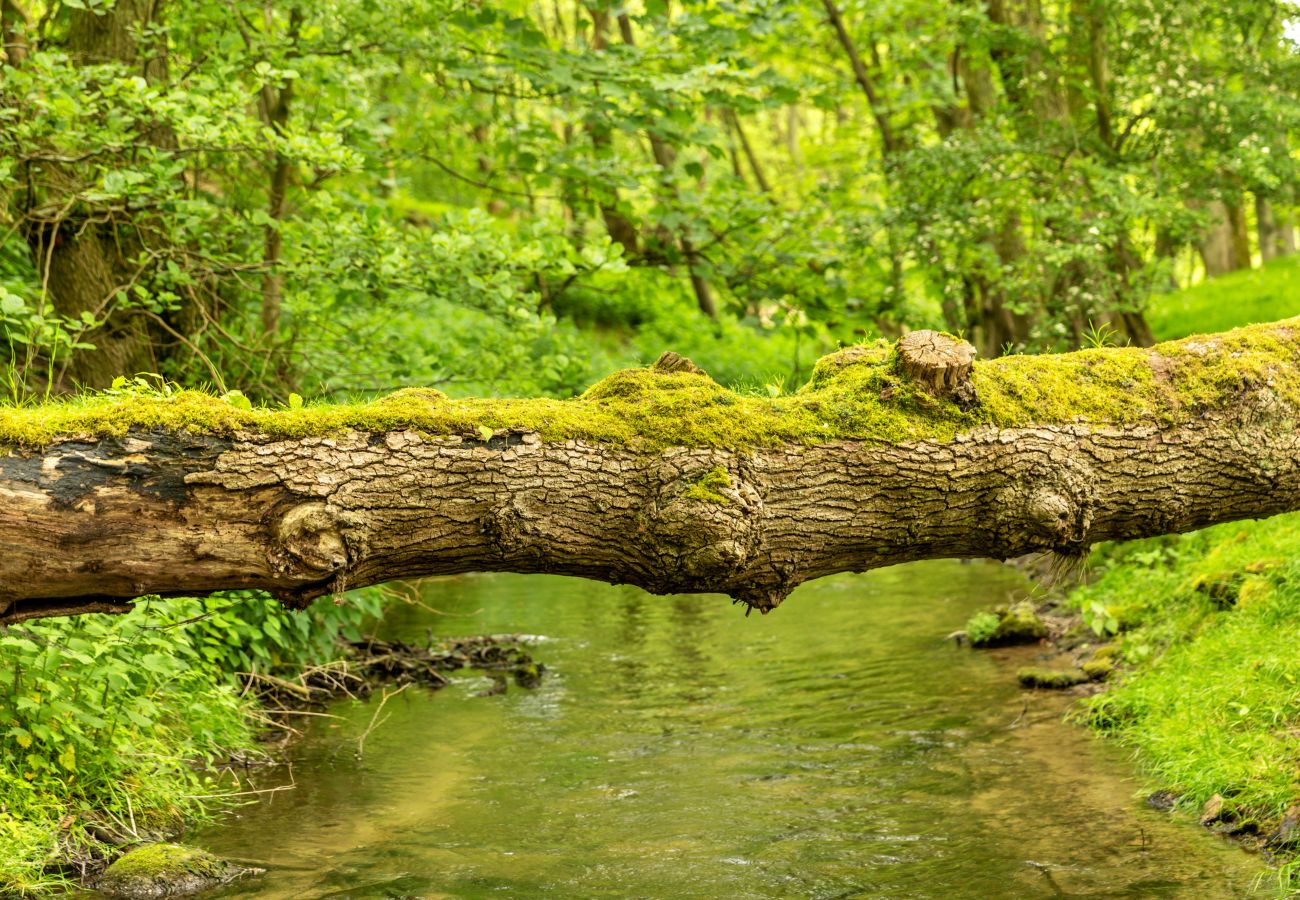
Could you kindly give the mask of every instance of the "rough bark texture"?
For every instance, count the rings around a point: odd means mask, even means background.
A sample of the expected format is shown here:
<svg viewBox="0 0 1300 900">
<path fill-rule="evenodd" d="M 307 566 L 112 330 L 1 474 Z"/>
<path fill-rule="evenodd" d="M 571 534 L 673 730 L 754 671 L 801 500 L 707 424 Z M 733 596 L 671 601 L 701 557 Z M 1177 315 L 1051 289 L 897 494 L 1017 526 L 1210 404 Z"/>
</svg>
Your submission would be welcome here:
<svg viewBox="0 0 1300 900">
<path fill-rule="evenodd" d="M 809 388 L 782 407 L 831 417 L 829 389 L 863 367 L 876 366 L 864 409 L 881 411 L 904 395 L 918 416 L 956 413 L 949 396 L 978 381 L 981 416 L 948 435 L 894 441 L 865 436 L 712 447 L 692 438 L 675 447 L 554 435 L 538 425 L 435 434 L 434 424 L 371 431 L 356 427 L 291 438 L 264 428 L 136 427 L 116 436 L 50 436 L 37 447 L 0 453 L 0 622 L 92 611 L 127 611 L 134 597 L 190 595 L 237 587 L 267 589 L 291 607 L 349 588 L 400 578 L 479 571 L 549 572 L 638 585 L 654 592 L 722 592 L 765 613 L 805 580 L 928 557 L 1012 557 L 1040 549 L 1078 556 L 1094 541 L 1186 531 L 1215 523 L 1300 509 L 1300 393 L 1294 367 L 1300 356 L 1300 319 L 1283 323 L 1140 350 L 1095 350 L 1061 357 L 1005 359 L 970 366 L 970 346 L 938 334 L 909 335 L 896 347 L 850 348 L 822 361 Z M 1096 403 L 1011 427 L 1008 405 L 1060 377 L 1076 380 L 1114 369 L 1119 386 L 1133 382 L 1133 402 L 1158 403 L 1143 420 L 1118 421 L 1125 397 L 1099 414 Z M 667 355 L 655 369 L 618 373 L 608 383 L 713 384 L 686 360 Z M 307 413 L 234 413 L 245 421 L 312 421 Z M 608 385 L 567 404 L 596 408 L 612 397 Z M 458 409 L 434 391 L 401 392 Z M 759 408 L 727 400 L 728 416 Z"/>
</svg>

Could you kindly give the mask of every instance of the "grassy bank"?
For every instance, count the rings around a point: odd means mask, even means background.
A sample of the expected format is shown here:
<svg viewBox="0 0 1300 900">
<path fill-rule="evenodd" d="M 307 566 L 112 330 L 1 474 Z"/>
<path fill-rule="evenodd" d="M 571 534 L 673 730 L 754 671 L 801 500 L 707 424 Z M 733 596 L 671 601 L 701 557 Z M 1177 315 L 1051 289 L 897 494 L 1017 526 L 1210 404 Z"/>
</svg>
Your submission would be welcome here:
<svg viewBox="0 0 1300 900">
<path fill-rule="evenodd" d="M 1099 631 L 1116 630 L 1124 667 L 1107 692 L 1089 699 L 1080 714 L 1085 721 L 1131 747 L 1154 788 L 1172 793 L 1180 809 L 1197 816 L 1216 794 L 1224 800 L 1214 826 L 1259 839 L 1282 860 L 1292 859 L 1300 849 L 1300 834 L 1278 834 L 1278 825 L 1300 797 L 1300 513 L 1259 522 L 1226 524 L 1183 537 L 1154 539 L 1100 549 L 1094 560 L 1095 582 L 1074 592 L 1072 602 Z M 1300 870 L 1294 862 L 1281 873 L 1289 886 Z"/>
<path fill-rule="evenodd" d="M 1253 323 L 1273 321 L 1300 314 L 1300 254 L 1270 262 L 1262 268 L 1236 272 L 1203 282 L 1189 289 L 1153 297 L 1147 319 L 1159 340 L 1172 340 L 1198 333 L 1214 333 Z"/>
<path fill-rule="evenodd" d="M 1073 592 L 1071 602 L 1099 631 L 1115 631 L 1123 665 L 1108 691 L 1088 701 L 1080 717 L 1131 748 L 1151 787 L 1177 797 L 1176 807 L 1197 818 L 1217 794 L 1224 802 L 1214 827 L 1255 837 L 1280 864 L 1280 890 L 1289 895 L 1300 891 L 1300 833 L 1277 832 L 1288 811 L 1300 803 L 1300 513 L 1256 522 L 1229 523 L 1196 533 L 1098 548 L 1091 561 L 1091 583 Z M 1166 339 L 1288 317 L 1300 309 L 1300 257 L 1291 257 L 1257 271 L 1236 273 L 1154 301 L 1150 319 L 1158 337 Z"/>
</svg>

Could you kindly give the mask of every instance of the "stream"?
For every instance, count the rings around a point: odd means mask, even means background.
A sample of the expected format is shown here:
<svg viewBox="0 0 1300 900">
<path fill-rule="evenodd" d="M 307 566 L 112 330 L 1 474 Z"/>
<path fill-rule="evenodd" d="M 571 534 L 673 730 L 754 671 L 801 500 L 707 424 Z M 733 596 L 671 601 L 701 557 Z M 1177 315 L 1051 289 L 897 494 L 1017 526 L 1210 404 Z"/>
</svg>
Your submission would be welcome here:
<svg viewBox="0 0 1300 900">
<path fill-rule="evenodd" d="M 381 636 L 419 642 L 428 636 L 515 632 L 541 636 L 532 652 L 549 669 L 539 688 L 481 697 L 491 680 L 472 675 L 437 693 L 410 687 L 385 703 L 340 701 L 291 748 L 288 764 L 252 774 L 250 788 L 269 790 L 187 841 L 269 872 L 225 889 L 217 897 L 388 897 L 851 898 L 1247 897 L 1264 867 L 1256 858 L 1188 823 L 1147 809 L 1124 751 L 1060 720 L 1070 698 L 1018 689 L 1013 674 L 1036 650 L 973 652 L 943 639 L 978 609 L 1024 595 L 1029 585 L 1015 570 L 990 563 L 936 561 L 825 579 L 800 587 L 776 613 L 748 618 L 719 596 L 653 597 L 637 589 L 550 576 L 480 575 L 423 581 L 420 606 L 399 606 L 382 626 Z"/>
</svg>

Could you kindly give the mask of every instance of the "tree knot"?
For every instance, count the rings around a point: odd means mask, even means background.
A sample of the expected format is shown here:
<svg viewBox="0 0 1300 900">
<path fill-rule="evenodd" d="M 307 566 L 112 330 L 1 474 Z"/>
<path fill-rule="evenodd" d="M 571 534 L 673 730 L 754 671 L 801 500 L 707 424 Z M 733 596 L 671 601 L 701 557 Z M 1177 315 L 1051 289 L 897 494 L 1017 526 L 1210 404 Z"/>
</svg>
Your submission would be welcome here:
<svg viewBox="0 0 1300 900">
<path fill-rule="evenodd" d="M 349 561 L 348 549 L 339 528 L 338 516 L 325 503 L 307 503 L 294 506 L 279 521 L 277 536 L 280 549 L 314 576 L 340 572 L 348 567 Z"/>
<path fill-rule="evenodd" d="M 656 561 L 657 589 L 663 592 L 678 590 L 692 591 L 718 589 L 748 564 L 757 551 L 761 538 L 762 501 L 756 489 L 712 452 L 663 461 L 662 486 L 654 500 L 643 510 L 641 541 L 648 557 Z"/>
<path fill-rule="evenodd" d="M 1052 468 L 1039 467 L 1018 477 L 999 492 L 997 499 L 997 515 L 1000 540 L 1012 555 L 1035 549 L 1049 549 L 1065 555 L 1077 555 L 1087 549 L 1095 502 L 1094 476 L 1087 467 L 1077 462 L 1068 462 Z"/>
</svg>

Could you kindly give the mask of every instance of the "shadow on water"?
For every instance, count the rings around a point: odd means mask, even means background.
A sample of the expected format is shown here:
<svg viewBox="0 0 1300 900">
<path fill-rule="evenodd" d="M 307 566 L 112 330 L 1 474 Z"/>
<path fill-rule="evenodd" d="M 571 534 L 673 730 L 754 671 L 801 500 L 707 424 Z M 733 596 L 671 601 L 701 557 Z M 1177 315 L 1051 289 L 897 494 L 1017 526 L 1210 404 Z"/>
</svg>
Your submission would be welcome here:
<svg viewBox="0 0 1300 900">
<path fill-rule="evenodd" d="M 269 874 L 224 892 L 229 897 L 458 897 L 517 896 L 686 898 L 847 897 L 1248 897 L 1260 864 L 1240 851 L 1141 806 L 1127 765 L 1113 748 L 1060 721 L 1063 698 L 1017 690 L 1006 659 L 956 648 L 942 639 L 978 608 L 1025 590 L 1018 574 L 997 565 L 933 561 L 804 585 L 772 616 L 746 618 L 717 596 L 652 597 L 632 588 L 545 576 L 474 576 L 427 581 L 428 603 L 450 616 L 403 607 L 384 626 L 385 636 L 420 641 L 431 626 L 437 633 L 523 632 L 546 636 L 536 654 L 551 670 L 539 689 L 478 698 L 472 681 L 436 694 L 407 691 L 387 704 L 392 717 L 366 739 L 364 759 L 356 756 L 357 738 L 373 722 L 373 704 L 339 703 L 336 720 L 318 720 L 292 752 L 293 790 L 266 796 L 196 839 L 210 850 L 267 867 Z M 290 778 L 284 766 L 261 777 L 265 788 Z"/>
</svg>

